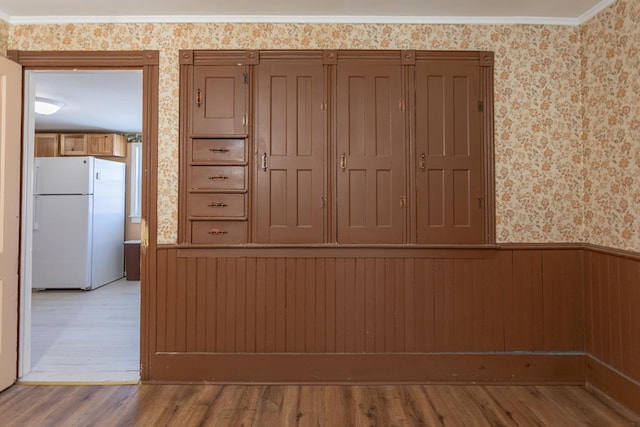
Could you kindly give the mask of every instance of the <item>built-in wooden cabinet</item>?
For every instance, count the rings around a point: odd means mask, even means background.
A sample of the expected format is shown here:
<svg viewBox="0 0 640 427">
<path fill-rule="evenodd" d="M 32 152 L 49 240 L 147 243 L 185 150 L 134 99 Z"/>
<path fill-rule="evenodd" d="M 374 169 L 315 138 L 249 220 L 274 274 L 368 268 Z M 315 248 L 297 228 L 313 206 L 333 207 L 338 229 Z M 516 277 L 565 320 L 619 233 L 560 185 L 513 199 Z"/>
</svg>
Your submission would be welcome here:
<svg viewBox="0 0 640 427">
<path fill-rule="evenodd" d="M 440 243 L 451 241 L 458 243 L 477 243 L 483 241 L 483 228 L 487 201 L 483 189 L 482 118 L 484 113 L 481 99 L 479 68 L 475 60 L 442 61 L 426 59 L 417 59 L 415 69 L 416 99 L 416 153 L 417 165 L 415 179 L 417 238 L 417 243 Z"/>
<path fill-rule="evenodd" d="M 492 93 L 493 54 L 484 52 L 364 51 L 181 51 L 181 149 L 179 235 L 180 243 L 217 244 L 485 244 L 494 242 L 493 196 Z"/>
<path fill-rule="evenodd" d="M 87 134 L 87 139 L 88 155 L 110 157 L 126 157 L 127 149 L 127 141 L 125 136 L 117 134 L 110 133 L 108 134 Z"/>
<path fill-rule="evenodd" d="M 255 240 L 260 243 L 325 243 L 327 202 L 326 185 L 327 111 L 323 108 L 326 97 L 326 79 L 324 74 L 323 57 L 320 52 L 315 54 L 301 53 L 283 60 L 276 54 L 262 58 L 255 68 L 257 76 L 256 91 L 255 142 L 257 157 L 255 197 L 256 202 L 255 217 L 256 221 Z"/>
<path fill-rule="evenodd" d="M 181 224 L 181 237 L 193 244 L 241 244 L 249 242 L 249 191 L 250 187 L 249 154 L 249 120 L 250 68 L 245 62 L 249 58 L 247 52 L 223 57 L 213 58 L 212 63 L 196 67 L 182 67 L 182 73 L 188 73 L 182 93 L 188 96 L 182 99 L 181 111 L 189 110 L 189 114 L 181 118 L 186 121 L 185 143 L 181 145 L 182 161 L 181 172 L 182 191 L 180 200 Z"/>
<path fill-rule="evenodd" d="M 60 152 L 61 156 L 88 156 L 87 138 L 87 134 L 60 134 Z"/>
<path fill-rule="evenodd" d="M 63 134 L 51 133 L 35 133 L 35 157 L 78 156 L 119 157 L 126 157 L 127 151 L 127 138 L 123 135 L 112 133 L 102 133 L 98 134 L 90 133 L 67 133 Z"/>
<path fill-rule="evenodd" d="M 247 134 L 248 118 L 249 71 L 247 66 L 239 65 L 215 65 L 197 67 L 193 68 L 193 89 L 190 94 L 192 107 L 191 122 L 191 134 L 204 136 L 223 135 L 242 135 Z"/>
<path fill-rule="evenodd" d="M 339 59 L 337 64 L 336 101 L 336 151 L 338 170 L 336 175 L 337 193 L 337 243 L 405 243 L 405 230 L 407 218 L 406 150 L 409 146 L 406 136 L 406 104 L 400 57 L 396 54 L 377 58 L 351 58 Z"/>
<path fill-rule="evenodd" d="M 39 133 L 35 134 L 34 147 L 34 157 L 56 157 L 60 155 L 59 134 L 55 133 Z"/>
</svg>

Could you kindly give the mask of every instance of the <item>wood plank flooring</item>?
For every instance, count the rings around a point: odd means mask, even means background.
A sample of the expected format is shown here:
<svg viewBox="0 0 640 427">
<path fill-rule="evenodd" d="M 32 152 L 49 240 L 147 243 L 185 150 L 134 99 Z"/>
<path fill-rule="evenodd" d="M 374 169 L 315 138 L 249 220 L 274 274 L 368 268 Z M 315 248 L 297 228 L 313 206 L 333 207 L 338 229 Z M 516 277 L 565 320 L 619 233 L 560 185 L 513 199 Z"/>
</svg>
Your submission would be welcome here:
<svg viewBox="0 0 640 427">
<path fill-rule="evenodd" d="M 136 382 L 139 378 L 140 282 L 122 279 L 90 291 L 74 290 L 53 290 L 37 291 L 32 294 L 32 361 L 31 372 L 19 381 L 26 382 Z"/>
<path fill-rule="evenodd" d="M 376 386 L 361 386 L 175 385 L 101 386 L 28 386 L 18 385 L 0 393 L 0 426 L 35 426 L 310 426 L 635 426 L 640 425 L 640 418 L 608 401 L 602 400 L 579 386 L 448 386 L 444 385 Z"/>
</svg>

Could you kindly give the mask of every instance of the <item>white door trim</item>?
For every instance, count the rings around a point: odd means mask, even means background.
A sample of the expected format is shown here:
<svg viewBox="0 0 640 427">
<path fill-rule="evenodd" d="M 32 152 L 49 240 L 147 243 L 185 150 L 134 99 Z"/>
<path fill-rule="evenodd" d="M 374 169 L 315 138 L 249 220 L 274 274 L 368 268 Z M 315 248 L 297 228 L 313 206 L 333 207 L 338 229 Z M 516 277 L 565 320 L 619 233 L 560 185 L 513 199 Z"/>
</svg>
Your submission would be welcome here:
<svg viewBox="0 0 640 427">
<path fill-rule="evenodd" d="M 20 318 L 18 374 L 19 379 L 27 375 L 31 369 L 31 345 L 32 265 L 32 247 L 33 231 L 31 225 L 33 221 L 33 185 L 35 122 L 35 113 L 34 109 L 36 84 L 34 72 L 26 70 L 24 74 L 24 89 L 23 100 L 24 110 L 23 133 L 23 172 L 22 199 L 21 248 Z"/>
</svg>

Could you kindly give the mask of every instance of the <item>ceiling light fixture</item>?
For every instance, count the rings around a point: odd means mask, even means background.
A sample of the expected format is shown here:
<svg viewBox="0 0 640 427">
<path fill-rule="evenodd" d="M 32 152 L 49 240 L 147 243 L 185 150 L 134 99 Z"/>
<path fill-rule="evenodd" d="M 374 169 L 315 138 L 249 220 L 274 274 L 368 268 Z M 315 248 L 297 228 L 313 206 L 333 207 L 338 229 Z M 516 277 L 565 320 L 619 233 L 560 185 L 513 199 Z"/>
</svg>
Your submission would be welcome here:
<svg viewBox="0 0 640 427">
<path fill-rule="evenodd" d="M 60 110 L 60 109 L 64 104 L 61 102 L 45 98 L 36 97 L 35 102 L 35 113 L 43 115 L 50 115 L 55 113 Z"/>
</svg>

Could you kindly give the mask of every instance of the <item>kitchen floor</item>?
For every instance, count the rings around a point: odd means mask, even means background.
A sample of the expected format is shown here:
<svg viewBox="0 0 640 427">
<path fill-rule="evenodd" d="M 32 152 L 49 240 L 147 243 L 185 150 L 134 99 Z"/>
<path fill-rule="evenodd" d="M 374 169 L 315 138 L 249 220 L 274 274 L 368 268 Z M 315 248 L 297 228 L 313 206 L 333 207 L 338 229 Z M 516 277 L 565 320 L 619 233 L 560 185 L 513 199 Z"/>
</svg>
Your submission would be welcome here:
<svg viewBox="0 0 640 427">
<path fill-rule="evenodd" d="M 71 290 L 56 290 L 34 291 L 32 295 L 32 311 L 31 372 L 20 379 L 20 383 L 44 383 L 53 382 L 76 383 L 138 383 L 139 377 L 140 286 L 140 281 L 128 281 L 124 278 L 91 291 Z"/>
</svg>

